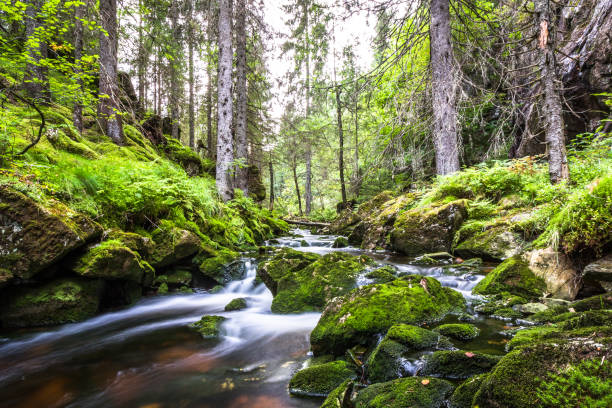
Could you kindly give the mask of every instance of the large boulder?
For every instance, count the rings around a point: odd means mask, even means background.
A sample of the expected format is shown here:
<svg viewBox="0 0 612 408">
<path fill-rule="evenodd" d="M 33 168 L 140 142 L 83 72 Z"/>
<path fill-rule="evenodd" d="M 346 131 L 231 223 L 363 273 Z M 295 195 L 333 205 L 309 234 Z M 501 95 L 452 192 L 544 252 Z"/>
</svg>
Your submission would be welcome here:
<svg viewBox="0 0 612 408">
<path fill-rule="evenodd" d="M 366 257 L 358 257 L 342 252 L 333 252 L 318 258 L 313 262 L 306 265 L 305 259 L 314 259 L 309 255 L 298 255 L 291 251 L 282 251 L 270 261 L 261 266 L 259 274 L 275 296 L 270 309 L 275 313 L 299 313 L 309 311 L 321 311 L 328 301 L 337 296 L 345 294 L 356 287 L 358 276 L 365 271 L 365 266 L 373 261 Z M 304 268 L 291 267 L 297 260 L 297 265 L 304 265 Z M 286 263 L 281 256 L 291 254 Z"/>
<path fill-rule="evenodd" d="M 447 204 L 433 207 L 418 208 L 406 211 L 397 217 L 390 235 L 390 242 L 393 250 L 411 256 L 416 256 L 424 253 L 439 252 L 450 252 L 455 233 L 467 217 L 467 213 L 465 200 L 458 200 Z"/>
<path fill-rule="evenodd" d="M 437 351 L 432 354 L 425 356 L 425 363 L 419 374 L 445 378 L 450 379 L 466 379 L 474 375 L 484 373 L 490 371 L 499 361 L 502 357 L 481 353 L 474 353 L 469 351 L 455 350 L 445 350 L 441 351 Z"/>
<path fill-rule="evenodd" d="M 461 294 L 449 288 L 444 287 L 435 279 L 418 275 L 410 275 L 386 284 L 374 284 L 357 288 L 345 295 L 334 298 L 327 305 L 317 325 L 311 334 L 311 346 L 315 354 L 328 354 L 341 355 L 347 349 L 357 345 L 371 345 L 378 335 L 386 332 L 391 326 L 402 323 L 411 324 L 433 323 L 445 317 L 449 313 L 465 310 L 465 300 Z"/>
<path fill-rule="evenodd" d="M 382 383 L 373 384 L 358 393 L 354 404 L 355 408 L 403 408 L 407 407 L 416 408 L 437 408 L 446 407 L 445 402 L 447 398 L 453 390 L 453 386 L 450 382 L 436 378 L 426 377 L 409 377 Z"/>
<path fill-rule="evenodd" d="M 546 285 L 543 279 L 536 276 L 530 269 L 526 262 L 519 257 L 513 257 L 500 264 L 473 288 L 473 293 L 484 295 L 493 295 L 505 292 L 528 299 L 540 298 L 546 289 Z"/>
<path fill-rule="evenodd" d="M 221 249 L 210 252 L 204 252 L 194 258 L 194 262 L 198 264 L 198 268 L 203 275 L 222 285 L 234 280 L 241 279 L 246 272 L 244 260 L 238 259 L 239 253 L 226 249 Z"/>
<path fill-rule="evenodd" d="M 525 243 L 516 232 L 509 231 L 507 226 L 501 226 L 483 230 L 473 235 L 460 243 L 455 247 L 453 252 L 463 258 L 479 257 L 484 259 L 495 260 L 504 260 L 513 256 L 519 255 L 523 250 Z"/>
<path fill-rule="evenodd" d="M 92 316 L 97 312 L 104 285 L 103 281 L 78 278 L 64 278 L 49 282 L 43 285 L 34 287 L 21 287 L 11 291 L 3 301 L 0 310 L 0 322 L 3 327 L 29 327 L 61 324 L 80 321 Z"/>
<path fill-rule="evenodd" d="M 46 268 L 56 263 L 71 252 L 98 238 L 102 232 L 102 227 L 87 217 L 73 211 L 58 202 L 53 202 L 43 206 L 21 193 L 7 186 L 0 186 L 0 269 L 9 270 L 15 280 L 28 280 Z"/>
<path fill-rule="evenodd" d="M 585 281 L 593 281 L 598 283 L 608 292 L 612 292 L 612 254 L 608 254 L 608 255 L 589 264 L 583 269 L 582 278 Z"/>
<path fill-rule="evenodd" d="M 292 378 L 289 384 L 289 391 L 292 395 L 308 397 L 325 397 L 336 388 L 347 380 L 355 379 L 357 374 L 349 367 L 345 361 L 340 360 L 311 366 L 298 371 Z"/>
<path fill-rule="evenodd" d="M 175 226 L 170 222 L 161 221 L 158 229 L 153 232 L 152 237 L 154 242 L 154 246 L 150 256 L 150 262 L 153 267 L 158 268 L 168 266 L 197 253 L 201 247 L 201 242 L 197 235 L 190 231 L 179 228 Z"/>
<path fill-rule="evenodd" d="M 146 286 L 152 283 L 155 273 L 154 269 L 145 261 L 141 257 L 138 253 L 125 246 L 118 240 L 107 240 L 97 245 L 93 246 L 82 256 L 74 263 L 72 268 L 74 272 L 82 276 L 90 278 L 100 278 L 108 280 L 126 280 L 135 282 Z"/>
<path fill-rule="evenodd" d="M 305 268 L 320 258 L 320 256 L 315 254 L 298 251 L 290 248 L 282 248 L 270 259 L 260 264 L 257 271 L 257 275 L 265 284 L 275 297 L 278 292 L 278 282 L 283 276 L 294 273 Z"/>
<path fill-rule="evenodd" d="M 546 284 L 546 290 L 552 297 L 567 300 L 574 300 L 580 289 L 580 276 L 569 257 L 563 253 L 556 251 L 549 246 L 548 248 L 539 249 L 526 253 L 524 256 L 529 265 L 530 270 L 537 276 L 543 279 Z"/>
</svg>

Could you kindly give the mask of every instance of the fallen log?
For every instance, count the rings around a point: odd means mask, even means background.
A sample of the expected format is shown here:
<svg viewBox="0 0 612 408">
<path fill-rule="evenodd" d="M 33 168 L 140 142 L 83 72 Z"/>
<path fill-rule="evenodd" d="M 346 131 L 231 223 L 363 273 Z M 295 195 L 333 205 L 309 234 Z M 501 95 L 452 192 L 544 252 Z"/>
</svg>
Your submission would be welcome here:
<svg viewBox="0 0 612 408">
<path fill-rule="evenodd" d="M 312 227 L 317 227 L 322 228 L 327 227 L 331 224 L 327 223 L 315 222 L 308 221 L 304 221 L 287 219 L 282 219 L 286 222 L 290 224 L 305 226 Z"/>
</svg>

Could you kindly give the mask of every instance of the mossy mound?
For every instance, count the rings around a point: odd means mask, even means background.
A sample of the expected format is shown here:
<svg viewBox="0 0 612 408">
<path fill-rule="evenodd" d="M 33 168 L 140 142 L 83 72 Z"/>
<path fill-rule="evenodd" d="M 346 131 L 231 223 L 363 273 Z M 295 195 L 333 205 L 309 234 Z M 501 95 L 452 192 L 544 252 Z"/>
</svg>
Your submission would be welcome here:
<svg viewBox="0 0 612 408">
<path fill-rule="evenodd" d="M 612 309 L 612 293 L 604 293 L 606 294 L 597 295 L 584 299 L 573 302 L 571 306 L 576 312 L 591 310 Z"/>
<path fill-rule="evenodd" d="M 490 371 L 500 360 L 502 356 L 495 356 L 482 353 L 475 353 L 467 351 L 457 350 L 445 350 L 441 351 L 437 351 L 430 355 L 425 356 L 425 364 L 420 374 L 452 379 L 466 379 L 474 375 L 484 373 Z"/>
<path fill-rule="evenodd" d="M 407 407 L 416 408 L 439 408 L 444 406 L 446 399 L 453 389 L 452 384 L 447 381 L 436 378 L 426 377 L 412 377 L 408 378 L 403 378 L 387 382 L 374 384 L 359 392 L 355 400 L 355 408 L 403 408 Z"/>
<path fill-rule="evenodd" d="M 109 240 L 117 240 L 130 249 L 137 252 L 146 260 L 151 253 L 154 245 L 152 240 L 148 237 L 132 232 L 127 232 L 117 229 L 112 229 L 108 231 L 105 231 L 104 236 Z"/>
<path fill-rule="evenodd" d="M 453 249 L 454 253 L 465 258 L 474 257 L 478 257 L 490 260 L 503 260 L 520 254 L 525 245 L 519 234 L 508 230 L 510 226 L 502 225 L 502 226 L 486 229 L 473 235 L 460 243 Z"/>
<path fill-rule="evenodd" d="M 436 207 L 426 207 L 409 210 L 399 215 L 395 221 L 393 229 L 390 234 L 390 242 L 393 250 L 407 255 L 414 256 L 425 253 L 440 252 L 450 252 L 454 235 L 467 216 L 465 200 L 459 200 Z"/>
<path fill-rule="evenodd" d="M 129 280 L 145 286 L 150 285 L 154 279 L 155 271 L 147 262 L 143 260 L 138 253 L 133 251 L 117 240 L 107 240 L 98 245 L 92 247 L 80 258 L 76 262 L 73 267 L 74 272 L 82 276 L 90 278 L 100 278 L 110 280 Z"/>
<path fill-rule="evenodd" d="M 476 393 L 479 389 L 486 375 L 485 373 L 480 375 L 476 375 L 467 379 L 457 387 L 451 396 L 449 403 L 450 408 L 473 408 L 473 403 L 474 397 Z"/>
<path fill-rule="evenodd" d="M 197 235 L 190 231 L 176 227 L 172 221 L 164 220 L 159 223 L 159 228 L 152 233 L 152 237 L 154 242 L 154 247 L 150 255 L 151 263 L 155 268 L 159 268 L 174 264 L 178 261 L 184 259 L 197 253 L 201 247 L 201 242 Z"/>
<path fill-rule="evenodd" d="M 350 399 L 353 389 L 354 383 L 352 380 L 346 380 L 332 391 L 324 401 L 320 408 L 346 408 L 347 404 Z"/>
<path fill-rule="evenodd" d="M 523 297 L 527 299 L 532 299 L 540 297 L 546 289 L 546 283 L 540 278 L 535 276 L 526 263 L 518 257 L 512 257 L 499 265 L 474 287 L 473 294 L 490 295 L 506 292 Z"/>
<path fill-rule="evenodd" d="M 232 300 L 224 307 L 225 312 L 226 311 L 237 311 L 245 309 L 247 306 L 247 302 L 245 298 L 237 298 Z"/>
<path fill-rule="evenodd" d="M 356 345 L 370 345 L 377 334 L 386 332 L 391 326 L 401 323 L 411 324 L 432 323 L 441 319 L 449 313 L 462 311 L 465 307 L 465 301 L 461 294 L 449 288 L 442 287 L 438 281 L 432 278 L 418 275 L 410 275 L 386 284 L 373 284 L 358 288 L 343 296 L 338 297 L 329 302 L 311 336 L 311 345 L 315 354 L 331 354 L 340 355 L 347 349 Z"/>
<path fill-rule="evenodd" d="M 198 321 L 191 324 L 190 327 L 194 329 L 201 334 L 204 339 L 218 339 L 221 331 L 221 325 L 226 319 L 226 317 L 211 315 L 204 316 Z"/>
<path fill-rule="evenodd" d="M 393 340 L 409 348 L 414 351 L 428 349 L 442 349 L 451 347 L 452 345 L 448 340 L 439 334 L 429 330 L 416 326 L 404 324 L 400 324 L 391 327 L 387 333 L 386 337 L 391 340 Z"/>
<path fill-rule="evenodd" d="M 275 296 L 270 309 L 275 313 L 297 313 L 309 311 L 320 311 L 328 301 L 337 296 L 345 294 L 355 287 L 358 276 L 365 270 L 366 264 L 370 264 L 371 260 L 366 257 L 357 257 L 341 252 L 335 252 L 316 258 L 313 263 L 308 261 L 315 259 L 309 255 L 300 256 L 291 251 L 282 251 L 269 262 L 262 265 L 258 273 Z M 287 254 L 289 258 L 281 258 Z"/>
<path fill-rule="evenodd" d="M 0 321 L 3 327 L 27 327 L 62 324 L 79 321 L 91 317 L 97 312 L 104 283 L 99 280 L 91 280 L 79 278 L 66 278 L 49 282 L 41 286 L 33 287 L 22 287 L 15 290 L 3 301 L 3 305 L 0 309 Z"/>
<path fill-rule="evenodd" d="M 205 172 L 209 172 L 211 169 L 211 163 L 200 158 L 199 155 L 189 148 L 183 145 L 179 140 L 168 137 L 165 137 L 166 143 L 160 146 L 161 148 L 169 159 L 179 164 L 189 176 L 198 176 Z"/>
<path fill-rule="evenodd" d="M 194 262 L 197 264 L 200 271 L 203 275 L 212 279 L 222 285 L 241 277 L 244 271 L 240 267 L 244 265 L 242 261 L 238 260 L 239 254 L 231 250 L 226 249 L 212 250 L 211 252 L 199 255 L 194 258 Z M 212 257 L 207 257 L 212 254 Z"/>
<path fill-rule="evenodd" d="M 387 266 L 382 267 L 371 271 L 366 274 L 365 277 L 374 281 L 374 283 L 386 283 L 391 282 L 397 278 L 397 271 L 391 266 L 387 265 Z"/>
<path fill-rule="evenodd" d="M 550 406 L 543 403 L 537 389 L 549 382 L 551 378 L 586 359 L 609 359 L 612 355 L 609 337 L 607 340 L 601 339 L 597 341 L 580 339 L 560 341 L 555 339 L 545 342 L 528 345 L 518 348 L 505 355 L 496 366 L 486 377 L 474 398 L 474 404 L 483 407 L 492 407 L 501 406 L 511 408 L 525 408 L 537 406 Z M 569 395 L 576 389 L 564 391 Z"/>
<path fill-rule="evenodd" d="M 339 236 L 341 237 L 336 238 L 332 245 L 332 248 L 344 248 L 348 246 L 349 246 L 349 242 L 347 238 L 345 237 Z"/>
<path fill-rule="evenodd" d="M 2 228 L 0 228 L 0 241 L 2 245 L 0 252 L 0 268 L 10 270 L 14 278 L 26 280 L 65 257 L 70 252 L 83 246 L 99 237 L 102 232 L 101 226 L 84 215 L 75 212 L 55 200 L 46 205 L 40 204 L 18 191 L 6 185 L 0 185 L 0 212 L 2 216 Z"/>
<path fill-rule="evenodd" d="M 443 335 L 454 339 L 464 341 L 471 340 L 475 338 L 479 335 L 480 330 L 475 326 L 471 324 L 445 324 L 435 328 L 434 331 L 438 332 Z"/>
<path fill-rule="evenodd" d="M 310 397 L 325 397 L 347 380 L 351 380 L 356 378 L 355 372 L 349 367 L 345 361 L 333 361 L 308 367 L 297 372 L 292 378 L 289 384 L 289 391 L 292 395 Z"/>
</svg>

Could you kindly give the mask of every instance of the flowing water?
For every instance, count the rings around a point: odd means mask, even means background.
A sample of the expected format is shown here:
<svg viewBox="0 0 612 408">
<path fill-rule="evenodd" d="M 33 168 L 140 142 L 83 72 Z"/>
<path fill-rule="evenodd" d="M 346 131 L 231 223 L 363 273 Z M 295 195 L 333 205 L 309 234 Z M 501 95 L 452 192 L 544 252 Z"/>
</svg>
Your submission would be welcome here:
<svg viewBox="0 0 612 408">
<path fill-rule="evenodd" d="M 246 274 L 243 280 L 231 282 L 220 292 L 212 294 L 200 289 L 196 293 L 149 297 L 125 309 L 104 314 L 83 322 L 43 330 L 0 333 L 0 407 L 124 407 L 160 408 L 173 407 L 222 407 L 235 408 L 318 407 L 321 401 L 293 398 L 288 395 L 287 384 L 293 373 L 308 361 L 309 334 L 318 321 L 320 314 L 276 315 L 270 312 L 272 296 L 266 287 L 255 280 L 256 262 L 245 257 Z M 381 263 L 392 264 L 402 273 L 416 273 L 433 276 L 445 285 L 460 291 L 470 300 L 471 290 L 482 276 L 434 267 L 412 266 L 407 258 L 397 257 L 384 252 L 368 252 L 370 256 Z M 461 348 L 499 354 L 503 352 L 504 337 L 500 333 L 508 323 L 478 317 L 475 324 L 481 328 L 481 335 L 474 341 L 455 345 Z M 298 236 L 274 240 L 276 246 L 290 246 L 300 250 L 324 254 L 333 251 L 364 252 L 354 248 L 331 249 L 335 236 L 313 235 L 304 230 L 295 230 Z M 204 340 L 187 326 L 206 314 L 222 315 L 227 318 L 223 325 L 222 340 L 213 342 Z M 248 308 L 241 311 L 224 312 L 224 306 L 237 297 L 246 297 Z M 404 362 L 406 374 L 418 371 L 418 355 Z M 359 284 L 370 283 L 364 277 Z M 448 322 L 457 321 L 453 316 Z"/>
</svg>

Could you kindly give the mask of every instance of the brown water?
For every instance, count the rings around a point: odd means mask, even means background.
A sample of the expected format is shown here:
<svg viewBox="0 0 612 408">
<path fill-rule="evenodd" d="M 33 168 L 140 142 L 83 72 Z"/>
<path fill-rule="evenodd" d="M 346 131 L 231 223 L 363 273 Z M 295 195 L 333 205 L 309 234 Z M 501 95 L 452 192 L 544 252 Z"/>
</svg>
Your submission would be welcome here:
<svg viewBox="0 0 612 408">
<path fill-rule="evenodd" d="M 0 333 L 0 407 L 130 407 L 153 408 L 211 407 L 246 408 L 303 408 L 318 407 L 322 401 L 289 397 L 287 384 L 293 373 L 302 367 L 308 358 L 309 334 L 318 320 L 320 314 L 276 315 L 270 312 L 272 296 L 265 286 L 255 284 L 256 264 L 247 258 L 245 279 L 228 284 L 224 291 L 212 295 L 201 289 L 200 293 L 150 297 L 122 310 L 102 315 L 83 322 L 50 329 Z M 460 290 L 470 301 L 472 288 L 482 276 L 443 271 L 439 268 L 411 266 L 407 258 L 393 257 L 386 253 L 367 253 L 381 262 L 393 264 L 402 272 L 435 276 L 445 285 Z M 478 317 L 475 324 L 481 329 L 481 335 L 473 341 L 454 344 L 459 348 L 501 355 L 506 339 L 500 333 L 509 323 Z M 187 326 L 205 314 L 218 314 L 228 318 L 223 327 L 223 336 L 220 342 L 204 341 Z M 331 244 L 335 237 L 311 235 L 305 231 L 297 231 L 305 237 L 281 239 L 279 245 L 296 247 L 303 238 L 311 245 L 299 249 L 322 254 L 332 251 Z M 248 309 L 236 312 L 223 312 L 224 306 L 235 297 L 247 297 Z M 349 248 L 342 250 L 356 253 L 361 251 Z M 456 321 L 456 317 L 450 317 L 447 322 Z M 359 284 L 369 283 L 364 277 Z"/>
</svg>

